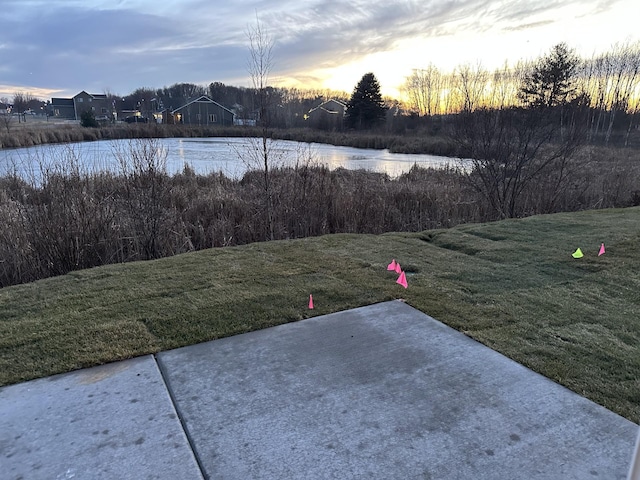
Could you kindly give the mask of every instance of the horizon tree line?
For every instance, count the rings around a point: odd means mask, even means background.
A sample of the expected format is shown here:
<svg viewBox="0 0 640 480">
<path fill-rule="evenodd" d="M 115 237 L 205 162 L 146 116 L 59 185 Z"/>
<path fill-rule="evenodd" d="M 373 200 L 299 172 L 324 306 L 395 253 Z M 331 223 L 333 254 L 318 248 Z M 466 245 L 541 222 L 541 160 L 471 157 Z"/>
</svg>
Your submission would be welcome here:
<svg viewBox="0 0 640 480">
<path fill-rule="evenodd" d="M 533 60 L 521 60 L 512 65 L 506 64 L 492 71 L 484 68 L 480 62 L 461 64 L 451 72 L 442 71 L 431 62 L 426 67 L 413 70 L 402 86 L 403 99 L 380 98 L 385 107 L 397 106 L 399 112 L 419 119 L 414 122 L 417 126 L 424 125 L 418 120 L 442 117 L 480 108 L 531 107 L 522 94 L 526 78 L 546 56 Z M 587 102 L 591 112 L 588 118 L 588 140 L 608 144 L 617 130 L 626 145 L 630 133 L 640 125 L 640 41 L 612 45 L 612 49 L 587 59 L 581 58 L 565 44 L 559 44 L 572 64 L 570 70 L 563 66 L 572 95 Z M 228 108 L 234 109 L 240 118 L 254 119 L 259 117 L 260 94 L 269 97 L 269 122 L 273 127 L 287 128 L 308 126 L 304 115 L 323 101 L 335 99 L 348 104 L 354 94 L 324 89 L 306 89 L 266 86 L 259 93 L 255 88 L 231 86 L 218 81 L 205 85 L 178 83 L 160 88 L 140 87 L 124 97 L 108 91 L 104 92 L 122 109 L 139 109 L 143 114 L 167 108 L 177 108 L 196 96 L 207 95 Z M 13 103 L 21 108 L 36 99 L 31 93 L 15 92 Z M 346 128 L 357 128 L 347 118 Z M 366 123 L 357 125 L 365 129 L 373 126 Z"/>
<path fill-rule="evenodd" d="M 640 41 L 613 45 L 611 50 L 586 59 L 581 58 L 568 45 L 561 43 L 550 49 L 559 55 L 555 80 L 546 91 L 547 99 L 539 98 L 539 103 L 554 106 L 548 102 L 559 101 L 553 88 L 562 87 L 570 98 L 586 103 L 590 111 L 586 119 L 589 142 L 599 139 L 606 145 L 610 142 L 615 129 L 622 130 L 625 145 L 632 130 L 637 129 L 640 121 Z M 530 61 L 521 60 L 513 65 L 506 64 L 490 72 L 480 64 L 461 64 L 451 72 L 443 72 L 430 62 L 425 68 L 415 70 L 406 79 L 402 88 L 409 110 L 419 117 L 433 117 L 444 116 L 486 108 L 528 108 L 540 106 L 530 100 L 527 89 L 532 86 L 544 87 L 542 79 L 531 77 L 533 71 L 549 60 L 549 55 L 544 55 L 537 59 Z"/>
</svg>

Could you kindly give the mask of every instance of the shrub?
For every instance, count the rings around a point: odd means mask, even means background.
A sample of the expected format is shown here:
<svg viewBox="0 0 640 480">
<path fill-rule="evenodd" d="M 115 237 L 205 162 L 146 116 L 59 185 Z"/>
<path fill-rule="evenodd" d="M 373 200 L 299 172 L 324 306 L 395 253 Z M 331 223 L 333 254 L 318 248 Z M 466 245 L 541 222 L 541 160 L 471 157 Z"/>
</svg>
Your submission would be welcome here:
<svg viewBox="0 0 640 480">
<path fill-rule="evenodd" d="M 81 113 L 81 126 L 85 127 L 86 128 L 90 127 L 91 128 L 95 128 L 99 127 L 99 125 L 92 110 L 86 110 Z"/>
<path fill-rule="evenodd" d="M 244 244 L 264 240 L 271 235 L 262 213 L 264 196 L 260 186 L 262 171 L 249 171 L 238 181 L 220 174 L 198 175 L 189 167 L 172 176 L 165 173 L 163 152 L 153 140 L 132 139 L 128 147 L 117 153 L 121 168 L 115 173 L 87 171 L 70 147 L 54 164 L 41 163 L 37 178 L 25 179 L 13 173 L 0 177 L 0 256 L 0 286 L 27 282 L 80 269 L 111 263 L 157 258 L 205 248 Z M 384 174 L 314 166 L 308 161 L 301 161 L 296 167 L 274 168 L 270 173 L 273 191 L 273 230 L 276 240 L 336 233 L 379 233 L 391 231 L 419 231 L 493 219 L 488 203 L 467 185 L 461 172 L 457 168 L 427 169 L 414 166 L 409 172 L 393 179 Z M 527 214 L 627 206 L 638 203 L 640 168 L 637 151 L 593 148 L 572 164 L 570 180 L 559 193 L 553 184 L 554 178 L 546 177 L 532 184 L 522 193 L 520 209 Z"/>
</svg>

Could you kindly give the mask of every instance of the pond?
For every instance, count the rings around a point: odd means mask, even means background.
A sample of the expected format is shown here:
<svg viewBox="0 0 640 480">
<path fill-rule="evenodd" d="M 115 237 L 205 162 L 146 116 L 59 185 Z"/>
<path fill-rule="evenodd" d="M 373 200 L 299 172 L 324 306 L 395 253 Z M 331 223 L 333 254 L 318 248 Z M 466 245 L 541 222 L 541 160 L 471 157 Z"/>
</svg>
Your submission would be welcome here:
<svg viewBox="0 0 640 480">
<path fill-rule="evenodd" d="M 166 159 L 167 172 L 172 174 L 183 170 L 187 164 L 198 174 L 204 174 L 221 172 L 231 178 L 240 178 L 248 170 L 261 168 L 261 139 L 217 137 L 213 138 L 169 138 L 149 140 L 107 140 L 67 144 L 53 144 L 0 151 L 0 175 L 14 170 L 26 178 L 39 177 L 38 173 L 42 167 L 68 163 L 68 158 L 74 158 L 88 171 L 112 170 L 118 172 L 121 159 L 128 157 L 132 149 L 155 147 L 161 157 Z M 387 150 L 377 150 L 280 140 L 268 141 L 270 169 L 276 166 L 293 166 L 297 164 L 324 165 L 330 168 L 362 169 L 386 173 L 393 178 L 409 171 L 414 164 L 424 167 L 442 168 L 459 164 L 459 159 L 423 154 L 405 154 L 391 153 Z"/>
</svg>

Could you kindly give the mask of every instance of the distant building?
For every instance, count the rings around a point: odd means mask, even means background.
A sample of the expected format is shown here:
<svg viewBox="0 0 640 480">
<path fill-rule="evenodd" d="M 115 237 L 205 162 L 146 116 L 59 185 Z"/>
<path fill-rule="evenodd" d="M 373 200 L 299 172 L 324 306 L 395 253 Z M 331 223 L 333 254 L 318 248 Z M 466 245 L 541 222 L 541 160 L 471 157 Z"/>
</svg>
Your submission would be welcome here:
<svg viewBox="0 0 640 480">
<path fill-rule="evenodd" d="M 58 118 L 64 119 L 75 120 L 75 112 L 74 103 L 72 98 L 52 98 L 50 106 L 49 115 Z"/>
<path fill-rule="evenodd" d="M 52 98 L 48 113 L 53 117 L 80 121 L 83 113 L 87 111 L 92 111 L 96 119 L 102 122 L 119 120 L 126 121 L 134 117 L 160 123 L 192 125 L 233 125 L 235 113 L 206 96 L 201 96 L 189 101 L 184 105 L 175 109 L 165 109 L 160 111 L 154 110 L 162 108 L 162 104 L 153 99 L 149 105 L 156 109 L 141 112 L 139 104 L 136 109 L 123 109 L 124 104 L 117 107 L 115 99 L 104 94 L 91 94 L 86 91 L 82 91 L 72 98 Z"/>
<path fill-rule="evenodd" d="M 222 125 L 229 126 L 234 124 L 234 112 L 214 101 L 207 96 L 204 95 L 190 101 L 184 105 L 171 111 L 167 109 L 163 111 L 163 123 L 170 123 L 189 125 Z"/>
<path fill-rule="evenodd" d="M 83 90 L 72 98 L 52 98 L 49 108 L 49 114 L 54 117 L 58 118 L 74 120 L 80 120 L 82 113 L 89 110 L 93 112 L 94 116 L 102 118 L 106 117 L 110 119 L 114 118 L 115 106 L 112 100 L 108 98 L 106 94 L 89 94 Z"/>
<path fill-rule="evenodd" d="M 338 100 L 330 99 L 311 109 L 304 117 L 310 127 L 325 130 L 341 130 L 343 127 L 343 122 L 346 109 L 346 104 Z"/>
<path fill-rule="evenodd" d="M 236 102 L 231 108 L 234 113 L 234 125 L 241 126 L 257 126 L 258 110 L 248 111 L 244 106 Z"/>
<path fill-rule="evenodd" d="M 115 106 L 111 100 L 104 94 L 90 94 L 84 91 L 82 91 L 73 97 L 75 112 L 75 119 L 80 120 L 83 113 L 87 111 L 93 111 L 94 116 L 104 118 L 104 116 L 111 119 L 114 119 Z"/>
</svg>

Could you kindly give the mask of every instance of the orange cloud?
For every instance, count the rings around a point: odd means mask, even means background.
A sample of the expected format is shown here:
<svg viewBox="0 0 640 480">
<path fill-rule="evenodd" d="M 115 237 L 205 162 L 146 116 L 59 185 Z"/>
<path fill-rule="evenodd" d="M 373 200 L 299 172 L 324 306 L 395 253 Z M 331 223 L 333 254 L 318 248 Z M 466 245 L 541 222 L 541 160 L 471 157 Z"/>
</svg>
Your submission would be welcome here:
<svg viewBox="0 0 640 480">
<path fill-rule="evenodd" d="M 49 99 L 64 90 L 43 88 L 21 85 L 12 85 L 0 84 L 0 97 L 7 97 L 11 101 L 15 93 L 28 93 L 40 99 L 45 100 Z"/>
</svg>

